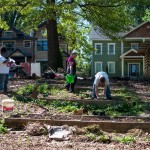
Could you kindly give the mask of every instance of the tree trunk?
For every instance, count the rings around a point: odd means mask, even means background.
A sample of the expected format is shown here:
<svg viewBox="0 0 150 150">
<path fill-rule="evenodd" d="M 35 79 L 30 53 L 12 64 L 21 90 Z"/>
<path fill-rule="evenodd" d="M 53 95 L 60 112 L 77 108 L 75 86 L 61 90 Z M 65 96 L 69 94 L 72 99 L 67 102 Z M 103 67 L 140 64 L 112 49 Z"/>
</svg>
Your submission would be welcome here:
<svg viewBox="0 0 150 150">
<path fill-rule="evenodd" d="M 48 48 L 48 66 L 54 69 L 55 70 L 57 70 L 58 67 L 62 67 L 62 60 L 61 53 L 59 48 L 58 33 L 57 28 L 57 24 L 56 19 L 53 19 L 57 17 L 55 17 L 50 19 L 47 22 L 47 32 Z M 52 0 L 51 3 L 55 3 L 55 0 Z M 56 14 L 54 11 L 53 13 L 54 17 Z"/>
</svg>

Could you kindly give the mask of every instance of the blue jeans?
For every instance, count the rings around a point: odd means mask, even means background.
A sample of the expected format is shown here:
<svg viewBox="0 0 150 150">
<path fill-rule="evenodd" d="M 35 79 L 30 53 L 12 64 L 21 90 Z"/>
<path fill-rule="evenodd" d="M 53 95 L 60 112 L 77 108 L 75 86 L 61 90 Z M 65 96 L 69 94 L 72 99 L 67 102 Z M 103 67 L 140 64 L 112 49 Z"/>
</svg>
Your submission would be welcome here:
<svg viewBox="0 0 150 150">
<path fill-rule="evenodd" d="M 111 96 L 110 85 L 107 86 L 106 94 L 106 98 L 110 98 Z M 93 97 L 97 98 L 95 90 L 95 84 L 93 84 L 92 94 L 92 98 Z"/>
<path fill-rule="evenodd" d="M 0 91 L 3 91 L 4 89 L 4 85 L 6 77 L 6 74 L 0 74 Z"/>
<path fill-rule="evenodd" d="M 7 91 L 8 83 L 9 78 L 9 74 L 6 74 L 5 80 L 4 83 L 4 91 Z"/>
</svg>

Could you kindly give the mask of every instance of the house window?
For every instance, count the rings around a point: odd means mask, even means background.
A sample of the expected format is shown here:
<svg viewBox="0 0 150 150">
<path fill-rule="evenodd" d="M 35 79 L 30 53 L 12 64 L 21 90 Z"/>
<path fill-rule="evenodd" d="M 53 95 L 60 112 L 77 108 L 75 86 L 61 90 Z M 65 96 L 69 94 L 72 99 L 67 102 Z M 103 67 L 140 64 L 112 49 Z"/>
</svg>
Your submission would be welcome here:
<svg viewBox="0 0 150 150">
<path fill-rule="evenodd" d="M 3 45 L 6 46 L 7 50 L 10 51 L 14 51 L 15 47 L 15 42 L 13 41 L 9 41 L 7 42 L 3 42 Z"/>
<path fill-rule="evenodd" d="M 115 55 L 115 43 L 108 43 L 108 55 Z"/>
<path fill-rule="evenodd" d="M 95 54 L 103 55 L 102 54 L 102 43 L 95 43 L 95 50 L 96 48 Z"/>
<path fill-rule="evenodd" d="M 13 31 L 5 31 L 4 33 L 4 37 L 7 38 L 12 38 L 13 36 Z"/>
<path fill-rule="evenodd" d="M 108 62 L 108 73 L 115 73 L 115 62 Z"/>
<path fill-rule="evenodd" d="M 139 44 L 140 43 L 131 43 L 131 49 L 138 50 Z"/>
<path fill-rule="evenodd" d="M 47 37 L 47 30 L 41 30 L 41 33 L 42 37 Z"/>
<path fill-rule="evenodd" d="M 30 48 L 31 46 L 31 41 L 29 40 L 25 41 L 24 42 L 24 47 L 26 48 Z"/>
<path fill-rule="evenodd" d="M 95 62 L 95 73 L 100 72 L 98 71 L 102 71 L 102 62 Z"/>
<path fill-rule="evenodd" d="M 37 43 L 37 50 L 40 51 L 48 51 L 48 44 L 47 40 L 38 40 Z"/>
</svg>

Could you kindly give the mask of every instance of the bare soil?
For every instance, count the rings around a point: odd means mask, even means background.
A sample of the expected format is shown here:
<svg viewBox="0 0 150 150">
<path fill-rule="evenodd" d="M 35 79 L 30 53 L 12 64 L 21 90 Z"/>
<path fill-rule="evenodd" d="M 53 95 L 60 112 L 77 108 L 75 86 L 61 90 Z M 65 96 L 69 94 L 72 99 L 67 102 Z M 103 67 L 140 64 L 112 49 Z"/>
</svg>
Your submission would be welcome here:
<svg viewBox="0 0 150 150">
<path fill-rule="evenodd" d="M 105 133 L 109 136 L 113 138 L 112 139 L 110 143 L 106 143 L 98 142 L 94 140 L 90 140 L 86 137 L 83 135 L 73 135 L 73 137 L 68 141 L 58 141 L 52 140 L 51 142 L 48 138 L 48 135 L 36 136 L 32 136 L 28 135 L 26 131 L 10 131 L 9 133 L 5 134 L 0 134 L 0 150 L 114 150 L 150 150 L 150 134 L 148 133 L 143 133 L 139 134 L 139 131 L 137 131 L 137 135 L 134 135 L 136 140 L 137 141 L 129 144 L 127 144 L 121 143 L 114 140 L 114 137 L 119 137 L 132 136 L 132 134 L 128 132 L 129 133 L 124 134 L 118 133 Z M 125 86 L 130 89 L 134 90 L 137 93 L 141 100 L 146 101 L 150 101 L 150 83 L 143 81 L 142 82 L 138 81 L 127 81 L 129 82 L 123 81 L 118 81 L 116 87 L 116 82 L 114 87 L 117 88 L 117 86 Z M 48 110 L 40 106 L 30 103 L 16 102 L 15 106 L 16 106 L 15 110 L 13 111 L 16 113 L 23 113 L 28 114 L 32 113 L 37 114 L 44 114 L 44 112 Z M 30 117 L 38 118 L 43 117 L 49 117 L 53 119 L 67 119 L 65 120 L 72 119 L 78 119 L 94 121 L 105 121 L 108 119 L 103 119 L 96 117 L 91 118 L 89 117 L 85 117 L 77 116 L 72 118 L 72 117 L 68 115 L 64 116 L 59 115 L 51 116 L 47 116 L 37 115 L 35 116 L 27 116 Z M 10 81 L 9 82 L 9 90 L 12 91 L 16 91 L 17 89 L 30 83 L 35 83 L 35 80 L 26 80 L 20 79 L 22 80 Z M 149 118 L 148 120 L 128 118 L 118 119 L 114 119 L 108 120 L 110 121 L 131 122 L 135 121 L 136 122 L 149 122 Z M 92 85 L 90 81 L 86 81 L 89 85 Z M 63 83 L 63 81 L 59 81 L 58 83 Z M 53 114 L 57 113 L 53 111 L 51 113 Z M 6 95 L 2 95 L 0 96 L 4 96 L 8 97 Z"/>
<path fill-rule="evenodd" d="M 0 138 L 0 150 L 114 150 L 112 149 L 119 150 L 150 150 L 150 135 L 147 133 L 143 133 L 140 135 L 136 136 L 136 142 L 135 142 L 128 144 L 121 143 L 114 140 L 116 136 L 117 137 L 122 137 L 129 136 L 132 134 L 128 133 L 124 134 L 116 133 L 107 133 L 112 139 L 110 143 L 106 143 L 98 142 L 93 140 L 89 140 L 86 136 L 82 135 L 73 135 L 73 137 L 68 141 L 58 141 L 52 140 L 52 141 L 48 139 L 48 135 L 34 136 L 32 136 L 28 135 L 26 131 L 10 131 L 9 133 L 2 135 L 1 133 Z"/>
</svg>

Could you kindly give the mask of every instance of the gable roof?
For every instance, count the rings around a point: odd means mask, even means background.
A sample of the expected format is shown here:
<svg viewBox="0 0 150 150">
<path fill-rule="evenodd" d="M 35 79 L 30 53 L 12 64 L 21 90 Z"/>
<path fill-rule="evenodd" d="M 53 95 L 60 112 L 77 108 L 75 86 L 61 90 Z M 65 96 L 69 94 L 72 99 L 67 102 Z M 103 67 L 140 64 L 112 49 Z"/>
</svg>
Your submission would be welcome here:
<svg viewBox="0 0 150 150">
<path fill-rule="evenodd" d="M 14 31 L 16 33 L 17 37 L 8 38 L 4 37 L 0 37 L 0 40 L 11 40 L 9 39 L 13 40 L 22 39 L 27 40 L 31 40 L 35 39 L 35 38 L 28 35 L 22 31 L 13 26 L 8 27 L 10 28 L 10 30 Z M 5 30 L 4 29 L 0 29 L 1 32 Z"/>
<path fill-rule="evenodd" d="M 120 37 L 129 38 L 150 38 L 150 22 L 145 22 L 136 27 L 131 29 L 129 32 L 125 33 L 118 33 Z M 93 40 L 111 40 L 110 38 L 106 36 L 96 28 L 93 27 L 90 35 L 90 39 Z"/>
<path fill-rule="evenodd" d="M 141 24 L 135 28 L 134 28 L 129 32 L 125 34 L 125 38 L 136 38 L 134 37 L 141 38 L 145 38 L 143 37 L 148 38 L 150 38 L 150 22 L 145 22 Z"/>
<path fill-rule="evenodd" d="M 11 57 L 11 55 L 12 55 L 18 51 L 19 52 L 25 57 L 32 57 L 32 53 L 31 50 L 23 49 L 19 49 L 17 48 L 16 50 L 12 51 L 7 51 L 7 53 L 5 57 Z"/>
</svg>

